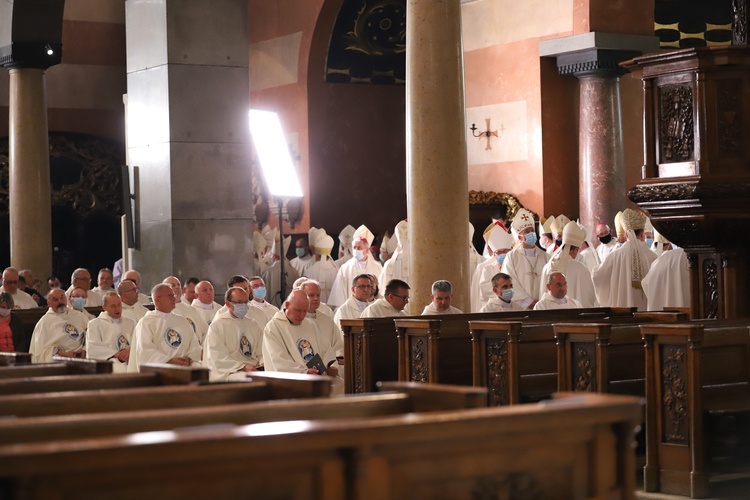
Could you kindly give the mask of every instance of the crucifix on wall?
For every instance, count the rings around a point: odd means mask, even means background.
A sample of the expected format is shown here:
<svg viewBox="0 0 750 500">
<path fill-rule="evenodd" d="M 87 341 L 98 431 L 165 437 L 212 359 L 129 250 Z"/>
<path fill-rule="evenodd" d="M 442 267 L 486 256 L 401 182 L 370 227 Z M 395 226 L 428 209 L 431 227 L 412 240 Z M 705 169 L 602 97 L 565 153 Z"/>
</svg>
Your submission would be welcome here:
<svg viewBox="0 0 750 500">
<path fill-rule="evenodd" d="M 478 130 L 475 124 L 473 123 L 470 129 L 474 137 L 486 139 L 486 145 L 485 150 L 492 150 L 491 141 L 490 143 L 492 137 L 500 138 L 504 130 L 504 126 L 501 124 L 499 131 L 499 134 L 497 129 L 493 131 L 490 126 L 491 118 L 486 118 L 486 130 L 481 132 L 478 134 L 475 132 Z"/>
</svg>

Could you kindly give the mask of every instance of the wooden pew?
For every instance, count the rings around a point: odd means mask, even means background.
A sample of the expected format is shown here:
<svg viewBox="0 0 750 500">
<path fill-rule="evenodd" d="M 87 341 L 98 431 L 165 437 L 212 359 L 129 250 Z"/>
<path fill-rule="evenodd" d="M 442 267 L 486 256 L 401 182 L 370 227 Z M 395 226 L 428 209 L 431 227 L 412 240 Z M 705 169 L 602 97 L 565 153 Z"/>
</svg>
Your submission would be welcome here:
<svg viewBox="0 0 750 500">
<path fill-rule="evenodd" d="M 22 352 L 0 352 L 0 366 L 5 366 L 26 365 L 31 364 L 31 354 Z"/>
<path fill-rule="evenodd" d="M 394 320 L 410 320 L 420 321 L 437 319 L 448 322 L 456 321 L 466 326 L 468 335 L 468 320 L 508 320 L 524 318 L 542 313 L 542 317 L 551 311 L 515 311 L 506 313 L 472 313 L 454 315 L 377 318 L 342 320 L 341 324 L 344 337 L 345 364 L 345 393 L 373 392 L 378 381 L 410 380 L 399 377 L 399 342 Z M 596 315 L 612 314 L 612 308 L 594 308 L 579 311 Z"/>
<path fill-rule="evenodd" d="M 0 380 L 7 379 L 14 379 L 34 377 L 71 375 L 100 374 L 112 374 L 112 362 L 99 360 L 55 357 L 52 363 L 20 365 L 0 366 Z"/>
<path fill-rule="evenodd" d="M 705 433 L 704 418 L 708 413 L 727 414 L 750 412 L 750 333 L 747 320 L 706 321 L 666 325 L 657 324 L 641 326 L 646 355 L 646 464 L 644 468 L 644 490 L 648 492 L 661 492 L 702 498 L 709 494 L 707 447 L 708 440 Z"/>
<path fill-rule="evenodd" d="M 20 378 L 14 378 L 0 379 L 0 395 L 11 395 L 70 391 L 114 389 L 148 387 L 205 382 L 209 380 L 208 368 L 194 368 L 165 364 L 143 364 L 139 373 L 55 375 Z"/>
<path fill-rule="evenodd" d="M 41 442 L 53 440 L 75 440 L 140 432 L 175 429 L 222 423 L 243 424 L 288 420 L 358 418 L 400 414 L 414 412 L 444 411 L 485 407 L 487 398 L 485 389 L 481 388 L 390 382 L 379 386 L 384 393 L 332 398 L 312 398 L 258 401 L 246 403 L 175 409 L 170 408 L 120 412 L 78 414 L 59 416 L 42 416 L 0 421 L 0 445 L 27 442 Z M 286 383 L 314 380 L 313 376 L 292 374 Z M 273 383 L 274 379 L 269 376 L 262 379 Z"/>
<path fill-rule="evenodd" d="M 555 337 L 555 321 L 568 323 L 569 319 L 553 319 L 549 321 L 540 321 L 531 318 L 520 321 L 470 322 L 472 341 L 473 384 L 477 386 L 488 387 L 491 406 L 537 401 L 548 397 L 558 389 L 558 343 Z M 595 320 L 609 324 L 630 325 L 634 328 L 641 323 L 658 321 L 663 322 L 687 320 L 685 313 L 661 312 L 640 312 L 624 313 L 616 309 L 615 314 Z M 588 323 L 588 318 L 581 316 L 579 325 Z M 639 340 L 638 349 L 643 349 Z"/>
<path fill-rule="evenodd" d="M 351 419 L 262 423 L 242 426 L 211 426 L 171 431 L 132 434 L 128 436 L 79 440 L 74 446 L 63 442 L 26 443 L 0 446 L 0 482 L 9 498 L 158 498 L 199 497 L 222 498 L 255 496 L 280 498 L 345 499 L 510 497 L 515 498 L 634 498 L 634 462 L 632 449 L 633 431 L 642 412 L 639 401 L 623 396 L 587 395 L 557 403 Z"/>
</svg>

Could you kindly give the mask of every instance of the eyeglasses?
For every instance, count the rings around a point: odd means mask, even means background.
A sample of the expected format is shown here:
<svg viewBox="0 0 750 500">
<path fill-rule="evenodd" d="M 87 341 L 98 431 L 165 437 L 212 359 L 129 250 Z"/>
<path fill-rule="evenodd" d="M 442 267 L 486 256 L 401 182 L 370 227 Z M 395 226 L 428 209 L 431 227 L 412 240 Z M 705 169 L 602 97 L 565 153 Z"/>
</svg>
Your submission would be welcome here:
<svg viewBox="0 0 750 500">
<path fill-rule="evenodd" d="M 394 293 L 390 294 L 401 299 L 405 302 L 407 302 L 411 299 L 410 298 L 409 296 L 401 296 Z"/>
</svg>

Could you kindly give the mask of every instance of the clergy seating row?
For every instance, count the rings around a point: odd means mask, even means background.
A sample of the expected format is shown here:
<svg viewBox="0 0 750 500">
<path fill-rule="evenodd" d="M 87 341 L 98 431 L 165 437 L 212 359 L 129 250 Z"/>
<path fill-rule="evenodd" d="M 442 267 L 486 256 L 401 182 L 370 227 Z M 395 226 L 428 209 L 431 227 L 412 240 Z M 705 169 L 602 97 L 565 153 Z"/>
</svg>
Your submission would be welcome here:
<svg viewBox="0 0 750 500">
<path fill-rule="evenodd" d="M 709 475 L 722 461 L 709 459 L 709 444 L 712 431 L 707 424 L 709 417 L 740 417 L 747 423 L 750 410 L 750 337 L 749 320 L 705 320 L 674 324 L 651 324 L 640 327 L 645 345 L 646 411 L 646 464 L 644 468 L 644 490 L 648 492 L 661 492 L 701 498 L 709 495 Z M 723 459 L 746 474 L 750 471 L 746 451 L 748 444 L 733 436 L 741 455 Z M 743 455 L 745 464 L 736 464 Z"/>
<path fill-rule="evenodd" d="M 399 369 L 404 370 L 399 363 L 399 346 L 398 335 L 394 320 L 406 320 L 423 321 L 427 319 L 438 319 L 437 316 L 413 316 L 407 317 L 374 318 L 341 320 L 341 324 L 344 337 L 346 365 L 345 363 L 345 393 L 356 393 L 371 392 L 375 390 L 375 385 L 378 381 L 411 380 L 408 376 L 399 377 Z M 577 316 L 586 315 L 591 319 L 608 315 L 631 315 L 631 309 L 593 308 L 591 309 L 580 309 L 573 313 L 557 311 L 514 311 L 506 313 L 476 313 L 441 315 L 439 319 L 446 331 L 464 332 L 469 339 L 468 322 L 474 320 L 506 320 L 530 318 L 550 318 L 573 314 Z M 460 379 L 440 380 L 446 383 L 464 383 Z"/>
<path fill-rule="evenodd" d="M 506 497 L 513 498 L 634 498 L 635 461 L 632 450 L 633 433 L 642 412 L 639 399 L 606 395 L 585 395 L 554 403 L 432 412 L 417 414 L 257 423 L 246 425 L 218 425 L 78 440 L 73 447 L 59 441 L 0 445 L 0 489 L 7 498 L 21 499 L 52 498 L 125 498 L 231 497 L 345 499 Z M 368 395 L 339 398 L 342 405 L 378 396 Z"/>
<path fill-rule="evenodd" d="M 67 415 L 44 415 L 0 421 L 0 445 L 58 440 L 75 440 L 140 432 L 170 430 L 222 423 L 240 425 L 263 422 L 375 417 L 387 415 L 486 407 L 486 389 L 393 382 L 382 385 L 383 393 L 333 398 L 319 397 L 307 397 L 313 392 L 300 390 L 298 395 L 276 390 L 275 377 L 257 377 L 253 384 L 269 383 L 271 392 L 262 397 L 247 402 L 178 408 L 167 407 L 138 410 L 118 410 L 102 413 L 78 413 Z M 320 377 L 304 375 L 296 375 L 285 379 L 300 388 L 313 382 L 317 387 Z M 233 382 L 221 385 L 248 385 L 243 382 Z M 278 396 L 298 396 L 292 399 Z"/>
<path fill-rule="evenodd" d="M 12 315 L 20 320 L 20 324 L 24 335 L 30 338 L 37 323 L 49 310 L 47 307 L 36 307 L 38 308 L 15 310 L 12 311 Z M 97 317 L 102 310 L 102 307 L 98 306 L 96 307 L 86 307 L 85 309 L 90 313 Z"/>
</svg>

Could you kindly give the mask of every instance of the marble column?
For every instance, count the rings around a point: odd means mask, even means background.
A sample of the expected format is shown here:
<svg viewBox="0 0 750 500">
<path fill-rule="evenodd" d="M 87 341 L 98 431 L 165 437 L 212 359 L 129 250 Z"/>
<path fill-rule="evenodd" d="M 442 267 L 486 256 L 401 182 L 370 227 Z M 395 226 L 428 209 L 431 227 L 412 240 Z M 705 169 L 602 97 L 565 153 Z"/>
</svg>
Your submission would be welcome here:
<svg viewBox="0 0 750 500">
<path fill-rule="evenodd" d="M 127 143 L 130 165 L 138 168 L 132 184 L 136 200 L 136 230 L 137 248 L 131 251 L 132 266 L 142 272 L 145 289 L 173 274 L 183 280 L 193 275 L 212 280 L 218 298 L 224 293 L 227 277 L 237 274 L 253 275 L 252 180 L 249 149 L 249 77 L 248 0 L 126 0 L 127 89 Z"/>
<path fill-rule="evenodd" d="M 539 44 L 539 52 L 541 57 L 556 57 L 559 74 L 575 75 L 580 81 L 579 127 L 579 211 L 581 223 L 592 229 L 598 221 L 607 221 L 612 228 L 615 214 L 626 207 L 626 190 L 619 77 L 627 72 L 619 64 L 640 54 L 657 51 L 659 47 L 658 37 L 650 36 L 592 32 L 544 41 Z"/>
<path fill-rule="evenodd" d="M 406 113 L 407 160 L 407 206 L 410 236 L 410 272 L 412 305 L 411 312 L 418 314 L 429 303 L 430 287 L 437 279 L 448 279 L 454 286 L 454 306 L 469 311 L 469 216 L 464 89 L 463 80 L 463 53 L 461 35 L 461 13 L 459 0 L 407 0 Z"/>
<path fill-rule="evenodd" d="M 621 105 L 618 76 L 585 74 L 579 77 L 580 98 L 579 109 L 579 212 L 581 221 L 586 227 L 593 228 L 598 221 L 614 221 L 615 214 L 627 206 L 622 128 Z"/>
<path fill-rule="evenodd" d="M 49 276 L 52 272 L 51 203 L 50 169 L 47 115 L 45 89 L 45 70 L 40 68 L 20 67 L 10 69 L 9 124 L 9 151 L 10 173 L 9 177 L 11 265 L 19 269 L 30 268 L 37 276 Z"/>
</svg>

